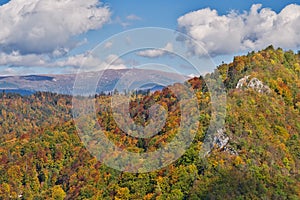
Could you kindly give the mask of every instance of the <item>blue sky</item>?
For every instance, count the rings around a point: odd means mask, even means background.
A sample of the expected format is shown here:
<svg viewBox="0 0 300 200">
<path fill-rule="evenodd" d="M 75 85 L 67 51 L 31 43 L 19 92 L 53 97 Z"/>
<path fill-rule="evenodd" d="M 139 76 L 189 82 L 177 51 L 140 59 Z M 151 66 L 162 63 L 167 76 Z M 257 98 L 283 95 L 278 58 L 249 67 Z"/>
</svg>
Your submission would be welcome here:
<svg viewBox="0 0 300 200">
<path fill-rule="evenodd" d="M 81 60 L 88 59 L 89 67 L 95 70 L 95 66 L 102 66 L 102 63 L 108 63 L 109 59 L 103 58 L 99 61 L 90 57 L 89 52 L 100 43 L 116 34 L 135 28 L 152 27 L 161 27 L 180 31 L 199 42 L 208 52 L 216 65 L 221 63 L 221 61 L 230 62 L 234 55 L 242 54 L 251 50 L 258 50 L 270 44 L 288 49 L 298 50 L 299 46 L 299 28 L 296 24 L 300 24 L 299 1 L 265 0 L 260 1 L 220 0 L 201 1 L 197 0 L 181 1 L 183 0 L 145 1 L 129 0 L 125 1 L 109 0 L 101 1 L 101 4 L 96 4 L 97 0 L 77 0 L 75 4 L 68 1 L 64 3 L 56 3 L 50 0 L 10 0 L 0 0 L 0 25 L 5 28 L 0 29 L 0 75 L 40 74 L 55 73 L 74 73 L 80 66 Z M 171 56 L 165 58 L 163 52 L 145 51 L 139 54 L 129 55 L 120 58 L 113 68 L 125 68 L 131 66 L 135 63 L 143 64 L 149 62 L 165 62 L 172 65 L 185 66 L 179 60 Z M 193 46 L 187 46 L 188 51 L 201 57 L 203 52 Z M 176 45 L 171 43 L 166 49 L 167 41 L 160 46 L 166 50 L 173 50 Z M 278 24 L 289 32 L 283 32 L 277 28 Z M 114 58 L 117 56 L 113 53 L 109 57 Z M 183 45 L 188 43 L 184 40 Z"/>
<path fill-rule="evenodd" d="M 108 24 L 102 29 L 98 31 L 92 31 L 88 34 L 91 42 L 86 48 L 91 48 L 95 45 L 93 42 L 98 43 L 106 39 L 112 35 L 132 28 L 149 27 L 160 27 L 173 29 L 177 30 L 177 18 L 189 12 L 209 7 L 209 8 L 217 10 L 219 14 L 225 15 L 232 10 L 236 10 L 242 12 L 245 10 L 249 10 L 253 4 L 259 3 L 266 7 L 273 8 L 271 9 L 279 13 L 286 5 L 299 3 L 299 1 L 291 0 L 266 0 L 260 1 L 222 0 L 194 0 L 184 1 L 180 0 L 148 1 L 142 3 L 138 0 L 127 0 L 126 2 L 122 2 L 119 0 L 106 0 L 102 2 L 110 7 L 113 14 L 112 19 L 115 23 Z M 134 15 L 139 16 L 142 20 L 131 21 L 125 20 L 128 15 Z M 124 22 L 130 23 L 129 27 L 124 27 L 119 23 L 116 22 L 118 18 Z"/>
</svg>

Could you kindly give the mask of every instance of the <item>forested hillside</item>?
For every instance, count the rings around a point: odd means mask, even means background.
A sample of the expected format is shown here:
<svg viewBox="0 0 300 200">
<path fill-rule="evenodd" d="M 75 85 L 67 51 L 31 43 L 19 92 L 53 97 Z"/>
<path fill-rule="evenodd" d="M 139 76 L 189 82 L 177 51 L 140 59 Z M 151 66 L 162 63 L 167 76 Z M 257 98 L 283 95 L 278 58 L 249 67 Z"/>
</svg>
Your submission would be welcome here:
<svg viewBox="0 0 300 200">
<path fill-rule="evenodd" d="M 72 102 L 71 96 L 40 92 L 29 96 L 23 96 L 1 92 L 0 100 L 0 199 L 173 199 L 300 199 L 300 54 L 271 47 L 258 52 L 252 52 L 247 55 L 235 57 L 232 63 L 219 65 L 218 70 L 226 88 L 227 98 L 226 108 L 227 112 L 225 125 L 220 134 L 229 140 L 222 146 L 217 141 L 211 152 L 204 158 L 199 155 L 209 123 L 211 110 L 209 92 L 202 77 L 192 79 L 188 81 L 196 91 L 200 110 L 199 118 L 200 124 L 192 145 L 180 159 L 167 167 L 153 172 L 136 174 L 117 171 L 106 166 L 93 157 L 84 146 L 79 137 L 71 114 Z M 108 138 L 118 146 L 133 152 L 145 152 L 154 150 L 169 142 L 176 134 L 180 121 L 180 113 L 177 99 L 167 88 L 147 95 L 139 93 L 132 97 L 130 113 L 136 124 L 147 125 L 148 109 L 155 101 L 168 110 L 168 116 L 165 126 L 157 135 L 147 139 L 139 139 L 126 135 L 114 122 L 110 105 L 111 96 L 96 96 L 98 120 Z M 91 126 L 86 119 L 87 126 Z"/>
</svg>

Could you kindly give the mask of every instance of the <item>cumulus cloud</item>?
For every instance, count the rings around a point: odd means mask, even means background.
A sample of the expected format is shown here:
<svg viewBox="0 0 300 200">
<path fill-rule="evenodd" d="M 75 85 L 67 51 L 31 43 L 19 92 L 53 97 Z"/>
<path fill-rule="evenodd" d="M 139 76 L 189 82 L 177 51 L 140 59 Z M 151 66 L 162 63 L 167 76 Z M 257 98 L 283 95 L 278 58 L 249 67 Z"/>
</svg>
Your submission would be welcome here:
<svg viewBox="0 0 300 200">
<path fill-rule="evenodd" d="M 22 54 L 34 54 L 53 53 L 57 55 L 64 53 L 78 44 L 78 42 L 73 39 L 73 36 L 79 35 L 90 30 L 101 28 L 104 24 L 110 20 L 111 13 L 108 7 L 104 6 L 97 0 L 16 0 L 12 0 L 0 7 L 0 50 L 7 53 L 18 50 Z"/>
<path fill-rule="evenodd" d="M 195 54 L 204 55 L 206 51 L 211 55 L 214 56 L 222 54 L 229 54 L 236 53 L 240 51 L 255 50 L 262 49 L 271 44 L 277 47 L 288 48 L 295 48 L 300 46 L 300 6 L 295 4 L 288 5 L 278 13 L 275 12 L 269 8 L 262 8 L 262 4 L 253 4 L 249 12 L 240 13 L 233 11 L 226 15 L 219 15 L 216 10 L 214 10 L 207 8 L 188 13 L 178 19 L 178 26 L 179 30 L 185 33 L 197 41 L 203 48 L 193 44 L 191 41 L 186 41 L 190 48 L 190 52 Z"/>
<path fill-rule="evenodd" d="M 3 52 L 0 53 L 0 65 L 8 65 L 12 67 L 25 66 L 41 66 L 46 65 L 47 61 L 47 57 L 46 56 L 33 54 L 21 55 L 18 51 L 14 51 L 8 54 L 7 54 Z"/>
<path fill-rule="evenodd" d="M 173 47 L 172 43 L 167 43 L 166 46 L 161 49 L 150 49 L 142 51 L 137 52 L 136 54 L 143 57 L 154 58 L 163 56 L 173 51 Z"/>
<path fill-rule="evenodd" d="M 53 63 L 49 63 L 49 65 L 62 67 L 69 66 L 73 67 L 78 68 L 81 66 L 83 66 L 87 68 L 94 68 L 100 65 L 101 63 L 102 62 L 98 59 L 94 57 L 90 54 L 88 53 L 84 53 L 86 54 L 80 54 L 72 56 L 69 56 L 67 59 L 58 61 Z"/>
<path fill-rule="evenodd" d="M 112 54 L 108 56 L 105 60 L 99 60 L 101 59 L 95 57 L 91 54 L 89 53 L 85 53 L 87 54 L 81 54 L 73 56 L 71 56 L 64 60 L 52 63 L 49 63 L 50 66 L 62 66 L 60 67 L 70 66 L 75 68 L 84 67 L 81 69 L 88 71 L 94 70 L 113 69 L 125 69 L 126 65 L 124 61 L 116 55 Z"/>
<path fill-rule="evenodd" d="M 63 67 L 67 69 L 67 67 L 75 68 L 76 69 L 80 67 L 86 71 L 97 70 L 102 70 L 107 68 L 112 69 L 124 69 L 127 67 L 125 61 L 113 54 L 108 56 L 105 60 L 101 60 L 95 57 L 91 54 L 89 52 L 68 57 L 64 59 L 58 60 L 52 60 L 48 57 L 44 55 L 30 54 L 22 55 L 18 52 L 15 51 L 9 54 L 4 53 L 0 53 L 0 65 L 6 65 L 10 66 L 6 69 L 11 69 L 17 67 L 43 67 L 52 68 Z M 14 70 L 10 72 L 17 71 Z"/>
</svg>

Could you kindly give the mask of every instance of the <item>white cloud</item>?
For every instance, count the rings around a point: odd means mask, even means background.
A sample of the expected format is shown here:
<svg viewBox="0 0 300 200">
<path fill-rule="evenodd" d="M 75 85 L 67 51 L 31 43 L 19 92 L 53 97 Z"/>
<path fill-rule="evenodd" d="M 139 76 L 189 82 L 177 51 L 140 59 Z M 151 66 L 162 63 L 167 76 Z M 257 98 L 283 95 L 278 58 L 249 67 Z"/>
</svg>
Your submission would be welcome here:
<svg viewBox="0 0 300 200">
<path fill-rule="evenodd" d="M 59 61 L 53 63 L 49 63 L 49 65 L 63 67 L 67 66 L 71 66 L 77 68 L 78 68 L 82 66 L 89 68 L 94 68 L 101 64 L 101 61 L 98 59 L 94 57 L 89 53 L 85 53 L 87 54 L 80 54 L 72 56 L 69 56 L 67 59 Z"/>
<path fill-rule="evenodd" d="M 87 54 L 81 54 L 69 57 L 65 60 L 56 62 L 49 64 L 52 66 L 58 66 L 62 67 L 71 66 L 77 68 L 81 67 L 82 70 L 87 71 L 95 70 L 112 69 L 123 69 L 127 68 L 124 61 L 116 55 L 110 55 L 103 61 L 95 57 L 91 54 L 89 53 L 85 53 Z"/>
<path fill-rule="evenodd" d="M 142 18 L 136 15 L 132 14 L 130 15 L 129 15 L 125 18 L 128 20 L 137 21 L 142 20 Z"/>
<path fill-rule="evenodd" d="M 105 43 L 104 46 L 105 49 L 110 49 L 112 47 L 113 43 L 114 42 L 109 41 Z"/>
<path fill-rule="evenodd" d="M 295 48 L 300 46 L 300 6 L 295 4 L 287 5 L 279 14 L 268 8 L 261 8 L 262 4 L 253 4 L 249 12 L 239 13 L 233 11 L 226 15 L 219 15 L 216 10 L 212 10 L 208 8 L 192 12 L 178 18 L 178 25 L 179 29 L 197 41 L 204 49 L 194 45 L 189 41 L 186 41 L 190 48 L 191 52 L 201 55 L 205 54 L 205 50 L 214 57 L 215 55 L 236 53 L 240 51 L 252 50 L 256 50 L 264 48 L 271 44 L 277 47 L 288 48 Z"/>
<path fill-rule="evenodd" d="M 114 23 L 121 25 L 123 28 L 127 28 L 132 25 L 132 21 L 139 21 L 143 19 L 141 18 L 140 17 L 133 14 L 126 16 L 126 19 L 122 20 L 120 16 L 118 16 L 113 20 L 113 24 Z"/>
<path fill-rule="evenodd" d="M 144 57 L 154 58 L 163 56 L 171 52 L 173 52 L 173 47 L 172 43 L 167 43 L 166 46 L 161 49 L 151 49 L 137 52 L 137 55 Z"/>
<path fill-rule="evenodd" d="M 58 53 L 59 49 L 69 49 L 75 47 L 78 41 L 74 41 L 73 36 L 79 35 L 90 30 L 102 28 L 103 24 L 109 21 L 111 13 L 109 8 L 101 5 L 98 0 L 12 0 L 4 5 L 0 6 L 0 50 L 7 52 L 18 51 L 22 54 L 33 54 L 51 53 L 53 52 Z"/>
<path fill-rule="evenodd" d="M 126 28 L 131 25 L 131 23 L 124 21 L 118 16 L 117 16 L 114 21 L 114 23 L 120 24 L 123 28 Z"/>
<path fill-rule="evenodd" d="M 0 65 L 4 65 L 15 66 L 42 66 L 46 64 L 47 63 L 47 59 L 45 56 L 33 54 L 21 55 L 19 52 L 15 51 L 14 51 L 9 54 L 4 53 L 0 53 Z"/>
<path fill-rule="evenodd" d="M 1 69 L 0 72 L 0 76 L 11 76 L 26 75 L 34 74 L 35 72 L 36 71 L 29 69 L 31 68 L 25 68 L 17 69 L 12 67 L 8 67 L 8 68 Z"/>
<path fill-rule="evenodd" d="M 103 61 L 93 56 L 88 52 L 84 54 L 80 54 L 68 57 L 64 59 L 56 61 L 53 61 L 48 57 L 44 55 L 30 54 L 22 55 L 18 52 L 15 51 L 9 54 L 4 53 L 0 53 L 0 65 L 5 65 L 9 66 L 8 69 L 12 69 L 18 67 L 45 67 L 50 68 L 48 67 L 55 68 L 59 67 L 62 68 L 78 68 L 82 67 L 82 69 L 86 71 L 97 70 L 102 70 L 107 68 L 112 69 L 123 69 L 127 68 L 125 61 L 124 61 L 116 55 L 110 55 Z"/>
<path fill-rule="evenodd" d="M 118 56 L 114 54 L 112 54 L 108 56 L 105 61 L 107 62 L 105 63 L 109 63 L 107 64 L 112 63 L 113 65 L 117 65 L 124 64 L 124 61 Z"/>
</svg>

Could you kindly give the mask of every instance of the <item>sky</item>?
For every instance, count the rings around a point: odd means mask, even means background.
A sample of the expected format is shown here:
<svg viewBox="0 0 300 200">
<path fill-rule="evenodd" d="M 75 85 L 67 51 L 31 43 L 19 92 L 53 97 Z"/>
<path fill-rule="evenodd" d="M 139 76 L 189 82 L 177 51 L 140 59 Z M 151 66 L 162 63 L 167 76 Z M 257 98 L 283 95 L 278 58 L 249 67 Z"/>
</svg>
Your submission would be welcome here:
<svg viewBox="0 0 300 200">
<path fill-rule="evenodd" d="M 256 51 L 265 48 L 271 44 L 274 46 L 297 51 L 300 45 L 300 1 L 266 0 L 257 1 L 225 0 L 212 0 L 208 1 L 200 0 L 194 0 L 184 1 L 180 0 L 148 1 L 129 0 L 125 1 L 115 0 L 75 0 L 0 0 L 0 76 L 14 75 L 75 73 L 80 68 L 89 71 L 101 70 L 108 66 L 114 69 L 132 68 L 152 63 L 160 63 L 173 66 L 187 74 L 196 74 L 188 66 L 189 56 L 195 56 L 200 58 L 209 56 L 214 66 L 219 65 L 222 61 L 229 62 L 233 60 L 233 56 L 244 54 L 252 50 Z M 131 45 L 137 42 L 144 43 L 136 37 L 142 33 L 143 40 L 151 40 L 147 47 L 124 55 L 117 55 L 122 51 L 118 49 L 127 49 L 126 45 Z M 165 28 L 160 36 L 158 28 L 152 35 L 134 30 L 147 27 Z M 168 39 L 168 30 L 178 31 L 185 36 Z M 116 43 L 121 35 L 127 42 Z M 184 51 L 177 50 L 184 45 Z M 211 71 L 212 67 L 204 70 Z M 182 53 L 182 57 L 175 56 Z M 161 49 L 152 49 L 156 47 Z"/>
</svg>

